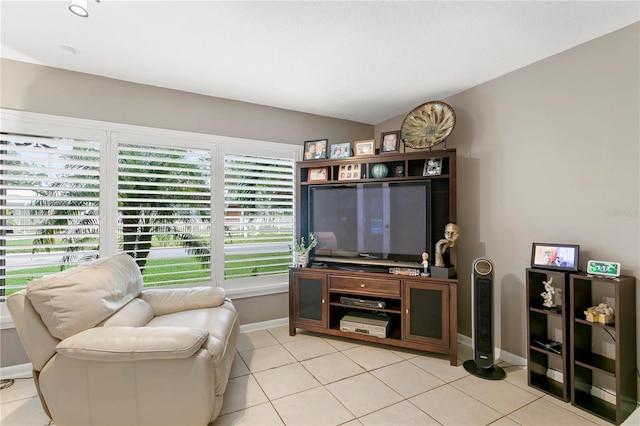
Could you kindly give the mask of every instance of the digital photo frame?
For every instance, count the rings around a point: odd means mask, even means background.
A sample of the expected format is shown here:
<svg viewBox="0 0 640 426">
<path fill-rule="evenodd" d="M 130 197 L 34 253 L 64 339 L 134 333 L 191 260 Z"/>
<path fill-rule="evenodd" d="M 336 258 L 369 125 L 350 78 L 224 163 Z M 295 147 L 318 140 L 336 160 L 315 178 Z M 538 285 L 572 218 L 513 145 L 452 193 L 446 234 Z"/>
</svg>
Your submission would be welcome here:
<svg viewBox="0 0 640 426">
<path fill-rule="evenodd" d="M 531 259 L 531 268 L 537 268 L 564 271 L 573 272 L 577 272 L 579 265 L 579 245 L 567 244 L 545 243 L 539 243 L 535 242 L 532 244 Z"/>
</svg>

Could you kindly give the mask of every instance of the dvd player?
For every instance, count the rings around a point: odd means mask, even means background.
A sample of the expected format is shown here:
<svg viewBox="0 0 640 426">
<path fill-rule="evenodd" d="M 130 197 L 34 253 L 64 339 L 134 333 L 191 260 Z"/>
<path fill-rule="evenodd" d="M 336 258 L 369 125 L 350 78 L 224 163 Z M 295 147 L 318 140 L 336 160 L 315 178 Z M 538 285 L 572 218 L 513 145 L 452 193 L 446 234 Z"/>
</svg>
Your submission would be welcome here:
<svg viewBox="0 0 640 426">
<path fill-rule="evenodd" d="M 369 335 L 380 338 L 386 338 L 388 334 L 390 320 L 387 316 L 370 314 L 351 311 L 340 320 L 340 330 L 347 333 L 352 333 L 364 335 Z"/>
<path fill-rule="evenodd" d="M 374 309 L 384 309 L 386 306 L 386 302 L 377 300 L 373 300 L 361 299 L 351 297 L 341 296 L 340 298 L 340 302 L 346 305 L 355 306 L 366 307 Z"/>
</svg>

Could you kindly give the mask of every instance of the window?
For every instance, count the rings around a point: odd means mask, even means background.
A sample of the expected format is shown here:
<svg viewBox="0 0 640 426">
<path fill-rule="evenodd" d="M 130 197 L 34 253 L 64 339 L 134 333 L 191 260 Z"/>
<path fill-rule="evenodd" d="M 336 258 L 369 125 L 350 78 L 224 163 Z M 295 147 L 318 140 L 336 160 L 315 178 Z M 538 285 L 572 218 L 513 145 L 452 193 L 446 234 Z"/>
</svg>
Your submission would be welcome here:
<svg viewBox="0 0 640 426">
<path fill-rule="evenodd" d="M 96 141 L 23 135 L 3 133 L 0 140 L 0 254 L 0 300 L 23 287 L 31 280 L 97 257 L 100 243 L 99 227 L 100 223 L 99 179 L 100 171 L 100 144 Z"/>
<path fill-rule="evenodd" d="M 224 274 L 226 280 L 286 273 L 292 262 L 291 246 L 294 230 L 294 163 L 293 159 L 259 157 L 254 155 L 224 154 L 224 255 L 225 259 Z"/>
<path fill-rule="evenodd" d="M 173 285 L 211 281 L 211 151 L 152 145 L 139 145 L 120 143 L 118 147 L 118 236 L 119 248 L 133 257 L 141 269 L 145 286 Z"/>
<path fill-rule="evenodd" d="M 299 146 L 198 134 L 2 110 L 0 159 L 0 302 L 32 280 L 90 260 L 124 251 L 134 257 L 141 269 L 145 286 L 213 284 L 226 288 L 231 295 L 266 294 L 286 289 L 288 267 L 292 264 L 291 247 L 294 227 L 294 162 L 302 154 Z"/>
</svg>

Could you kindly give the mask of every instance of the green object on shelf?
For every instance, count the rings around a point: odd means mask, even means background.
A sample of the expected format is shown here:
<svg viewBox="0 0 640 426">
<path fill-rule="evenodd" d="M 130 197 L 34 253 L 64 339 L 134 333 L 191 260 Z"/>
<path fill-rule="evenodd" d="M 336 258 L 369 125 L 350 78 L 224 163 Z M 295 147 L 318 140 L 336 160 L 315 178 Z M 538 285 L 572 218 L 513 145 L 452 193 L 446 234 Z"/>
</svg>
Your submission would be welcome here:
<svg viewBox="0 0 640 426">
<path fill-rule="evenodd" d="M 372 177 L 377 178 L 382 178 L 387 177 L 388 173 L 388 168 L 385 164 L 379 163 L 380 164 L 376 164 L 371 167 L 371 173 Z"/>
</svg>

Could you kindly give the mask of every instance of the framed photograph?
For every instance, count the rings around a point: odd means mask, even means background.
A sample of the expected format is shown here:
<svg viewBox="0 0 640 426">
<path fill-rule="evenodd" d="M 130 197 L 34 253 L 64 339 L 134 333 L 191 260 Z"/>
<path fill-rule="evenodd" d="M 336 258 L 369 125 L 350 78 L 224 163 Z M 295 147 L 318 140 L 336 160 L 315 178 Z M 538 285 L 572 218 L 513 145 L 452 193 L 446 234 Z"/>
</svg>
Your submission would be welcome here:
<svg viewBox="0 0 640 426">
<path fill-rule="evenodd" d="M 321 159 L 327 159 L 327 151 L 328 139 L 321 139 L 319 140 L 304 141 L 304 153 L 303 158 L 304 160 Z"/>
<path fill-rule="evenodd" d="M 443 158 L 432 158 L 425 161 L 423 172 L 423 176 L 433 176 L 440 175 L 442 171 L 442 164 Z"/>
<path fill-rule="evenodd" d="M 310 182 L 326 182 L 328 179 L 328 167 L 319 167 L 317 168 L 309 168 L 308 171 L 308 177 L 307 181 Z"/>
<path fill-rule="evenodd" d="M 358 141 L 354 142 L 354 147 L 355 155 L 358 156 L 375 155 L 375 139 L 368 140 Z"/>
<path fill-rule="evenodd" d="M 339 167 L 338 181 L 346 180 L 356 180 L 361 179 L 361 164 L 344 164 Z"/>
<path fill-rule="evenodd" d="M 381 133 L 380 144 L 380 154 L 391 153 L 395 153 L 399 152 L 400 142 L 400 130 L 396 131 L 390 132 L 385 132 Z"/>
<path fill-rule="evenodd" d="M 337 144 L 332 144 L 330 151 L 330 159 L 345 158 L 349 158 L 351 155 L 351 143 L 339 143 Z"/>
<path fill-rule="evenodd" d="M 533 242 L 532 246 L 531 259 L 531 267 L 536 268 L 576 272 L 578 271 L 579 257 L 579 246 L 570 244 L 540 243 Z"/>
</svg>

